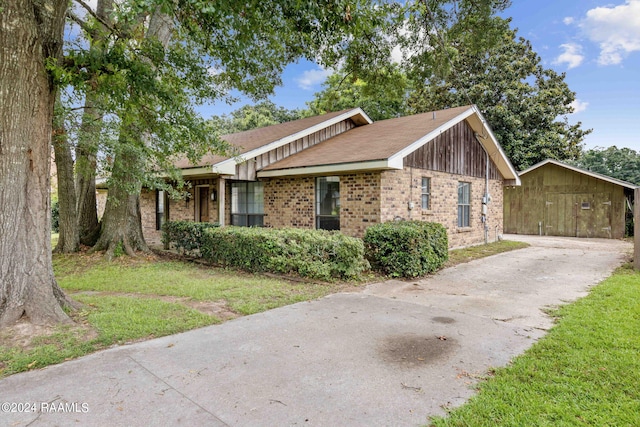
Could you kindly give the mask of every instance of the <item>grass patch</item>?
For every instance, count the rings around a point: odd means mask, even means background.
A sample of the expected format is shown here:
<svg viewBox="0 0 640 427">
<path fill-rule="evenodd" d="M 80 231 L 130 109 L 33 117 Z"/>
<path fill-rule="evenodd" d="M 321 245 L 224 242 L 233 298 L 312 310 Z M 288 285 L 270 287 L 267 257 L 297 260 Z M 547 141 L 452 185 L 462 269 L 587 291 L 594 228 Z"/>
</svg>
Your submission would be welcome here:
<svg viewBox="0 0 640 427">
<path fill-rule="evenodd" d="M 501 241 L 459 249 L 451 250 L 449 252 L 449 258 L 444 266 L 445 268 L 470 261 L 505 252 L 524 248 L 530 246 L 528 243 L 515 241 L 501 240 Z"/>
<path fill-rule="evenodd" d="M 554 328 L 523 355 L 514 359 L 511 365 L 497 370 L 494 377 L 480 385 L 480 392 L 466 404 L 450 412 L 448 417 L 433 418 L 432 425 L 437 427 L 450 426 L 632 426 L 640 425 L 640 340 L 638 336 L 640 321 L 640 274 L 628 268 L 621 268 L 612 276 L 594 288 L 588 296 L 574 303 L 560 308 L 553 313 L 559 320 Z"/>
<path fill-rule="evenodd" d="M 121 257 L 112 262 L 105 261 L 100 254 L 90 255 L 85 254 L 69 255 L 56 254 L 53 258 L 57 282 L 70 297 L 84 304 L 84 309 L 72 314 L 77 326 L 58 327 L 44 331 L 9 331 L 0 336 L 0 377 L 65 361 L 115 345 L 163 336 L 217 323 L 226 318 L 256 313 L 285 305 L 317 298 L 354 286 L 350 284 L 326 284 L 293 282 L 229 270 L 208 268 L 181 261 L 165 261 L 150 257 L 129 258 Z M 23 335 L 20 340 L 15 335 Z"/>
</svg>

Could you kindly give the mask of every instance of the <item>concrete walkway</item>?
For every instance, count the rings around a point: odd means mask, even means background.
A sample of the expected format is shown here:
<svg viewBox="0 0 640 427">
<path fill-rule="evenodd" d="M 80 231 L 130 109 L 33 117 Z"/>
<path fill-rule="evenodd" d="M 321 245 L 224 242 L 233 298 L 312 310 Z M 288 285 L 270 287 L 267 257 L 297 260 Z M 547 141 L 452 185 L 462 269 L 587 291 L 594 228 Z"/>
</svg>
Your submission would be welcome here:
<svg viewBox="0 0 640 427">
<path fill-rule="evenodd" d="M 222 426 L 416 426 L 427 423 L 429 415 L 442 414 L 445 407 L 459 405 L 473 393 L 471 386 L 491 367 L 502 366 L 529 347 L 552 323 L 541 309 L 584 297 L 588 288 L 609 275 L 632 249 L 630 244 L 614 240 L 545 238 L 524 236 L 506 237 L 531 242 L 531 247 L 456 266 L 419 281 L 391 281 L 370 285 L 363 292 L 339 294 L 237 319 L 219 325 L 105 351 L 45 369 L 12 376 L 0 381 L 0 402 L 14 403 L 13 407 L 2 404 L 0 426 L 147 426 L 151 425 Z"/>
</svg>

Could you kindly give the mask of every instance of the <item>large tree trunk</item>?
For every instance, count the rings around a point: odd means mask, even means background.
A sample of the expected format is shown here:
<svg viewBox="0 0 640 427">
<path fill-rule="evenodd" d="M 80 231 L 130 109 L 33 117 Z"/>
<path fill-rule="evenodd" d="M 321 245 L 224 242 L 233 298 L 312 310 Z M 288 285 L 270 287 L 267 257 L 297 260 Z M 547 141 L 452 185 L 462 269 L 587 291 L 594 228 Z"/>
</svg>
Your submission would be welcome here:
<svg viewBox="0 0 640 427">
<path fill-rule="evenodd" d="M 61 308 L 69 302 L 55 281 L 52 266 L 50 227 L 50 154 L 55 88 L 45 68 L 46 58 L 59 58 L 61 53 L 64 18 L 67 6 L 67 0 L 53 0 L 36 3 L 25 0 L 3 0 L 0 16 L 0 327 L 8 326 L 25 315 L 32 323 L 49 324 L 72 321 Z"/>
<path fill-rule="evenodd" d="M 100 226 L 97 213 L 96 192 L 96 176 L 98 143 L 103 121 L 103 115 L 99 105 L 99 98 L 93 85 L 98 85 L 98 79 L 96 75 L 86 90 L 85 103 L 76 152 L 76 182 L 78 223 L 81 243 L 88 246 L 94 246 L 100 234 Z M 102 21 L 111 23 L 111 15 L 113 8 L 113 0 L 97 0 L 96 14 Z M 105 42 L 108 38 L 109 30 L 100 24 L 91 40 L 91 49 L 104 49 Z"/>
<path fill-rule="evenodd" d="M 96 170 L 97 164 L 96 160 L 98 148 L 97 142 L 101 128 L 102 120 L 102 115 L 95 106 L 94 98 L 96 96 L 92 90 L 87 89 L 84 111 L 76 152 L 76 180 L 75 185 L 77 193 L 77 208 L 78 224 L 81 243 L 88 246 L 94 245 L 99 235 L 100 229 L 97 213 L 96 192 Z"/>
<path fill-rule="evenodd" d="M 142 168 L 141 159 L 137 157 L 133 151 L 126 150 L 115 158 L 112 172 L 115 183 L 109 187 L 109 191 L 102 223 L 100 237 L 91 251 L 106 251 L 106 257 L 110 259 L 119 254 L 125 254 L 135 256 L 136 251 L 150 252 L 144 239 L 142 230 L 139 198 L 141 187 L 135 175 L 127 172 L 138 165 Z"/>
<path fill-rule="evenodd" d="M 53 252 L 64 253 L 71 253 L 78 252 L 80 245 L 77 214 L 76 213 L 76 196 L 74 182 L 74 164 L 64 125 L 64 120 L 60 113 L 56 113 L 56 118 L 54 122 L 54 133 L 52 139 L 54 150 L 57 173 L 58 188 L 59 224 L 59 237 L 57 245 Z"/>
<path fill-rule="evenodd" d="M 135 144 L 144 144 L 151 136 L 147 134 L 141 135 L 134 134 L 127 128 L 126 122 L 121 130 L 120 143 L 122 147 L 119 154 L 115 156 L 112 172 L 112 179 L 113 183 L 110 187 L 103 217 L 100 236 L 92 251 L 106 251 L 106 257 L 110 259 L 120 252 L 134 257 L 136 251 L 150 252 L 144 239 L 141 222 L 140 201 L 141 183 L 131 171 L 143 170 L 145 159 L 140 157 L 139 152 L 135 150 Z M 169 44 L 173 29 L 173 21 L 158 8 L 151 16 L 146 37 L 157 39 L 165 47 Z"/>
</svg>

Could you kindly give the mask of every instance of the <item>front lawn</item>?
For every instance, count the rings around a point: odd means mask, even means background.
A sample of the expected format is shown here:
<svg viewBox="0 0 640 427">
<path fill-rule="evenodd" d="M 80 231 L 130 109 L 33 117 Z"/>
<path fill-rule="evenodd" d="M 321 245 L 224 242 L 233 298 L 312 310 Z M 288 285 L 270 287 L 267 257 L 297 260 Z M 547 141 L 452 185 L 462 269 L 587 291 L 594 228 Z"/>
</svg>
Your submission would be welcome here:
<svg viewBox="0 0 640 427">
<path fill-rule="evenodd" d="M 466 404 L 450 412 L 448 417 L 432 419 L 432 425 L 437 427 L 454 426 L 640 426 L 640 274 L 628 268 L 621 268 L 612 276 L 594 288 L 588 296 L 574 303 L 560 308 L 554 314 L 559 320 L 555 327 L 522 356 L 515 358 L 510 366 L 497 370 L 492 378 L 481 384 L 479 393 Z"/>
<path fill-rule="evenodd" d="M 182 261 L 140 257 L 136 259 L 121 257 L 112 262 L 103 261 L 102 255 L 77 254 L 73 255 L 54 255 L 54 270 L 59 284 L 71 298 L 83 304 L 83 308 L 71 314 L 77 325 L 72 327 L 41 328 L 22 323 L 0 333 L 0 377 L 61 362 L 112 346 L 176 333 L 221 322 L 236 317 L 255 313 L 294 303 L 313 299 L 354 287 L 353 283 L 332 284 L 291 281 L 244 273 L 232 270 L 216 269 Z"/>
</svg>

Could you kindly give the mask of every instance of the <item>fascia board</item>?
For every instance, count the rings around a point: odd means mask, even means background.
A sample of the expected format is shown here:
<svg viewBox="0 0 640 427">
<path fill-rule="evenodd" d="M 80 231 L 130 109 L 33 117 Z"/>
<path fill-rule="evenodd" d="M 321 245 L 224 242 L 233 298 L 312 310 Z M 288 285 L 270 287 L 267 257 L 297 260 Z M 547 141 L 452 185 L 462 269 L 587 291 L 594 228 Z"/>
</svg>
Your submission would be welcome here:
<svg viewBox="0 0 640 427">
<path fill-rule="evenodd" d="M 291 168 L 287 169 L 259 171 L 257 176 L 260 178 L 266 178 L 290 176 L 311 175 L 328 175 L 349 172 L 353 172 L 369 170 L 376 170 L 399 169 L 403 168 L 402 163 L 398 168 L 396 164 L 392 164 L 387 160 L 376 160 L 378 161 L 344 163 L 331 165 L 325 165 Z"/>
</svg>

